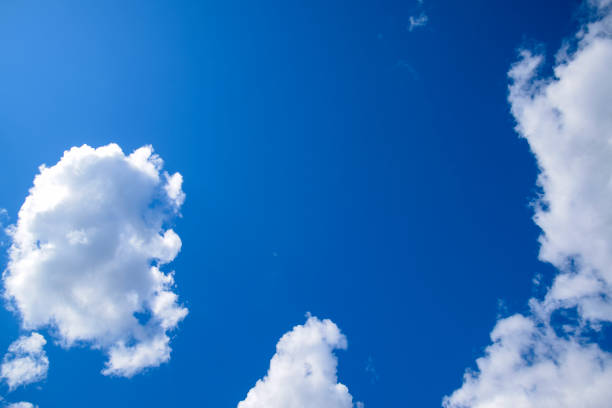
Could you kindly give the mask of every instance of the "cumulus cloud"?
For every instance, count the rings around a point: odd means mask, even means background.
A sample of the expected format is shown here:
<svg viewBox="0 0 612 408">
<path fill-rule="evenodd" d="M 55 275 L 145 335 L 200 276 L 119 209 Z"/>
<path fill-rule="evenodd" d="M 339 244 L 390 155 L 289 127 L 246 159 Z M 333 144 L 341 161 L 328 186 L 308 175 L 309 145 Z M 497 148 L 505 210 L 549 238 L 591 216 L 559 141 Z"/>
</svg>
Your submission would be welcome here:
<svg viewBox="0 0 612 408">
<path fill-rule="evenodd" d="M 336 349 L 347 349 L 347 340 L 334 323 L 328 319 L 322 320 L 309 316 L 305 324 L 296 326 L 289 332 L 282 336 L 276 347 L 276 352 L 271 361 L 267 375 L 257 383 L 248 393 L 246 399 L 238 404 L 238 408 L 353 408 L 352 396 L 345 385 L 337 382 L 337 359 L 333 352 Z M 358 403 L 357 407 L 364 407 Z"/>
<path fill-rule="evenodd" d="M 492 343 L 477 362 L 477 370 L 465 373 L 463 386 L 443 401 L 446 408 L 575 407 L 608 408 L 612 399 L 612 354 L 602 349 L 593 339 L 593 334 L 612 321 L 612 178 L 612 82 L 610 78 L 612 63 L 612 2 L 608 0 L 592 0 L 588 2 L 594 18 L 579 30 L 574 41 L 574 52 L 568 52 L 566 47 L 558 54 L 553 78 L 538 77 L 538 69 L 543 62 L 543 56 L 527 51 L 521 52 L 521 60 L 508 72 L 511 82 L 509 99 L 519 134 L 527 140 L 540 168 L 538 183 L 542 193 L 535 204 L 535 222 L 542 229 L 540 259 L 553 265 L 560 271 L 545 296 L 530 301 L 530 314 L 513 316 L 500 320 L 491 334 Z M 565 315 L 574 316 L 561 324 L 558 317 Z"/>
<path fill-rule="evenodd" d="M 34 332 L 29 336 L 22 336 L 10 345 L 7 353 L 0 368 L 0 375 L 7 383 L 11 390 L 17 387 L 39 381 L 46 377 L 49 365 L 49 361 L 43 348 L 46 342 L 43 336 L 38 333 Z"/>
<path fill-rule="evenodd" d="M 445 407 L 502 408 L 565 408 L 586 407 L 600 408 L 608 407 L 612 396 L 610 385 L 612 381 L 612 358 L 595 344 L 586 344 L 577 337 L 559 336 L 548 323 L 536 320 L 531 316 L 514 315 L 508 318 L 500 320 L 491 334 L 492 345 L 487 348 L 484 356 L 476 360 L 478 371 L 469 371 L 465 374 L 463 386 L 444 401 Z"/>
<path fill-rule="evenodd" d="M 170 358 L 169 332 L 187 315 L 187 309 L 180 305 L 174 286 L 173 272 L 163 272 L 161 268 L 176 257 L 181 247 L 181 240 L 169 225 L 178 214 L 185 197 L 181 187 L 182 175 L 162 172 L 163 163 L 150 146 L 143 147 L 126 156 L 116 143 L 95 149 L 86 145 L 69 149 L 57 164 L 50 167 L 42 166 L 19 212 L 16 224 L 10 228 L 11 245 L 8 266 L 3 278 L 6 299 L 19 316 L 24 329 L 50 328 L 60 344 L 67 348 L 81 343 L 104 351 L 110 356 L 102 373 L 109 375 L 132 376 L 145 368 L 157 366 Z"/>
</svg>

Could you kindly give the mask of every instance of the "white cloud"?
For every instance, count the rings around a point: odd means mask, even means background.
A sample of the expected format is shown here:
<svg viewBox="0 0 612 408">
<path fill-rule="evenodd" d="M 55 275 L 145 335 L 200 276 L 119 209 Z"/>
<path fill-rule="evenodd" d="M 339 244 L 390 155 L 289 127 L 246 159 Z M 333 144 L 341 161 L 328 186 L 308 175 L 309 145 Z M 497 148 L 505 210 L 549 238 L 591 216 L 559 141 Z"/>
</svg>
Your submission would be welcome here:
<svg viewBox="0 0 612 408">
<path fill-rule="evenodd" d="M 608 407 L 612 397 L 612 357 L 594 344 L 583 344 L 580 339 L 570 336 L 566 338 L 558 336 L 548 324 L 538 325 L 536 318 L 515 315 L 508 318 L 500 320 L 491 334 L 493 344 L 488 347 L 484 356 L 476 360 L 478 371 L 474 372 L 469 371 L 465 374 L 463 386 L 444 401 L 446 407 L 499 408 L 565 408 L 578 407 L 591 408 Z"/>
<path fill-rule="evenodd" d="M 34 332 L 29 336 L 22 336 L 10 345 L 7 353 L 4 357 L 3 362 L 0 368 L 0 375 L 7 383 L 11 390 L 17 387 L 39 381 L 46 377 L 49 365 L 49 361 L 43 348 L 46 342 L 43 336 L 38 333 Z"/>
<path fill-rule="evenodd" d="M 553 264 L 560 272 L 544 298 L 530 300 L 530 314 L 513 316 L 499 321 L 491 335 L 492 343 L 477 363 L 477 371 L 467 371 L 461 388 L 445 399 L 444 406 L 450 408 L 531 408 L 564 407 L 607 408 L 612 400 L 612 355 L 590 340 L 589 334 L 600 329 L 602 324 L 612 322 L 612 176 L 612 85 L 610 68 L 612 64 L 612 12 L 609 0 L 589 1 L 595 19 L 583 27 L 576 36 L 576 51 L 568 53 L 566 48 L 559 53 L 552 78 L 538 78 L 537 70 L 544 57 L 523 50 L 520 61 L 510 70 L 511 85 L 509 99 L 519 134 L 527 140 L 540 168 L 538 183 L 543 192 L 537 202 L 534 220 L 542 230 L 540 259 Z M 553 322 L 555 314 L 565 310 L 576 310 L 576 320 L 562 326 Z"/>
<path fill-rule="evenodd" d="M 6 408 L 36 408 L 37 406 L 29 402 L 25 402 L 24 401 L 20 402 L 15 402 L 6 406 Z"/>
<path fill-rule="evenodd" d="M 168 225 L 177 215 L 185 196 L 181 189 L 182 177 L 161 172 L 163 163 L 150 146 L 143 147 L 126 156 L 116 144 L 110 144 L 96 149 L 87 146 L 75 147 L 66 152 L 58 163 L 51 167 L 42 166 L 10 232 L 12 243 L 7 270 L 3 278 L 6 298 L 20 316 L 25 329 L 50 327 L 62 346 L 85 344 L 104 350 L 110 356 L 103 373 L 108 375 L 131 376 L 145 368 L 157 366 L 171 358 L 168 333 L 187 315 L 187 309 L 181 306 L 173 289 L 173 274 L 162 272 L 161 267 L 174 259 L 181 249 L 181 239 Z"/>
<path fill-rule="evenodd" d="M 409 21 L 408 30 L 411 32 L 417 28 L 422 27 L 423 27 L 427 24 L 429 19 L 427 15 L 423 12 L 422 13 L 416 16 L 411 16 L 409 17 Z"/>
<path fill-rule="evenodd" d="M 164 188 L 168 196 L 175 208 L 179 208 L 183 203 L 185 198 L 185 194 L 182 190 L 183 179 L 181 173 L 174 173 L 172 176 L 165 172 L 164 175 L 166 182 Z"/>
<path fill-rule="evenodd" d="M 407 29 L 411 32 L 418 28 L 423 27 L 429 22 L 429 18 L 423 9 L 424 7 L 424 0 L 418 0 L 416 10 L 419 14 L 411 15 L 409 18 L 409 23 Z"/>
<path fill-rule="evenodd" d="M 12 403 L 7 406 L 7 408 L 37 408 L 32 403 L 26 402 L 18 402 L 16 403 Z"/>
<path fill-rule="evenodd" d="M 296 326 L 279 340 L 267 374 L 248 393 L 246 399 L 238 404 L 238 408 L 353 408 L 352 398 L 346 386 L 337 381 L 337 359 L 333 352 L 336 349 L 347 349 L 347 340 L 336 325 L 330 320 L 322 320 L 309 316 L 306 324 Z"/>
</svg>

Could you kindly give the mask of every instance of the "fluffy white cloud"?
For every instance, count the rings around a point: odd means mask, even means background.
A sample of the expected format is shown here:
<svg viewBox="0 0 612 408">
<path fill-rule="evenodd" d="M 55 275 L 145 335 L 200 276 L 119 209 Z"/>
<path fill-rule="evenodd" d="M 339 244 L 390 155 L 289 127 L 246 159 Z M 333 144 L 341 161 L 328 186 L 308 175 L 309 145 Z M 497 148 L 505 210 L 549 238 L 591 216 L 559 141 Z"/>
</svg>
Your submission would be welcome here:
<svg viewBox="0 0 612 408">
<path fill-rule="evenodd" d="M 521 60 L 510 70 L 511 85 L 509 99 L 519 134 L 528 141 L 540 168 L 538 184 L 543 192 L 536 203 L 535 222 L 542 228 L 540 258 L 553 264 L 560 272 L 544 298 L 530 300 L 530 315 L 515 315 L 499 321 L 491 335 L 492 343 L 477 363 L 477 371 L 466 373 L 462 387 L 445 399 L 444 406 L 450 408 L 523 408 L 571 407 L 608 408 L 612 399 L 612 355 L 590 340 L 589 333 L 612 321 L 612 172 L 612 12 L 610 0 L 591 0 L 588 5 L 592 8 L 594 19 L 579 31 L 574 41 L 575 50 L 568 53 L 566 47 L 559 53 L 552 78 L 538 78 L 537 70 L 544 58 L 524 50 Z M 575 311 L 575 318 L 565 325 L 555 324 L 555 314 L 569 310 Z"/>
<path fill-rule="evenodd" d="M 347 340 L 336 325 L 330 320 L 322 320 L 309 316 L 307 323 L 295 327 L 281 338 L 276 347 L 276 352 L 271 361 L 267 375 L 257 383 L 248 393 L 246 399 L 238 404 L 238 408 L 353 408 L 352 398 L 346 386 L 337 381 L 337 359 L 333 353 L 334 349 L 347 349 Z"/>
<path fill-rule="evenodd" d="M 163 273 L 161 267 L 174 259 L 181 249 L 181 239 L 168 225 L 178 214 L 185 196 L 181 189 L 182 177 L 178 173 L 171 175 L 161 171 L 163 163 L 150 146 L 143 147 L 126 156 L 115 143 L 95 149 L 86 145 L 66 151 L 60 161 L 52 167 L 42 166 L 10 232 L 12 243 L 7 270 L 3 278 L 5 296 L 19 316 L 25 329 L 50 327 L 62 345 L 68 347 L 78 343 L 104 350 L 110 356 L 103 373 L 108 375 L 131 376 L 148 367 L 157 366 L 171 358 L 168 333 L 187 315 L 187 309 L 181 306 L 173 289 L 174 284 L 173 273 Z"/>
<path fill-rule="evenodd" d="M 0 375 L 7 383 L 10 389 L 14 389 L 17 387 L 39 381 L 45 378 L 49 367 L 49 361 L 43 348 L 46 342 L 43 336 L 38 333 L 34 332 L 29 336 L 22 336 L 10 345 L 7 353 L 0 368 Z"/>
<path fill-rule="evenodd" d="M 491 334 L 493 344 L 488 347 L 484 356 L 476 360 L 478 371 L 465 373 L 463 386 L 444 401 L 445 407 L 496 408 L 600 408 L 609 407 L 612 396 L 612 359 L 609 353 L 602 351 L 596 344 L 584 344 L 579 338 L 571 336 L 558 336 L 549 325 L 538 321 L 530 316 L 516 315 L 500 320 Z"/>
</svg>

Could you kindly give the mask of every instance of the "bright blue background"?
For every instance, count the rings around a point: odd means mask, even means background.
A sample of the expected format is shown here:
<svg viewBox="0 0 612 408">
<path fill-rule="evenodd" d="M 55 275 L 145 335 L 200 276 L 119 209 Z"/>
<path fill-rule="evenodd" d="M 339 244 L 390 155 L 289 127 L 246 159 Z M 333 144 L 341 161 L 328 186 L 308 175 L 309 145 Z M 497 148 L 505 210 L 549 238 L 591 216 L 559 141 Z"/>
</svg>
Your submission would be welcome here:
<svg viewBox="0 0 612 408">
<path fill-rule="evenodd" d="M 334 320 L 349 338 L 349 351 L 339 353 L 339 378 L 366 407 L 437 407 L 443 396 L 459 386 L 464 369 L 481 353 L 497 315 L 524 310 L 527 299 L 535 293 L 531 281 L 536 273 L 551 274 L 551 268 L 537 262 L 537 230 L 530 219 L 536 169 L 526 143 L 516 137 L 506 101 L 506 74 L 519 46 L 541 40 L 550 53 L 575 29 L 578 1 L 538 0 L 494 1 L 424 1 L 429 25 L 409 33 L 408 18 L 421 12 L 416 0 L 396 1 L 63 1 L 0 0 L 0 203 L 14 220 L 40 163 L 55 164 L 65 148 L 85 143 L 95 146 L 117 141 L 127 153 L 144 144 L 152 144 L 165 161 L 167 170 L 183 173 L 187 200 L 176 228 L 185 246 L 174 264 L 179 293 L 191 312 L 175 335 L 171 362 L 130 380 L 100 376 L 104 358 L 97 350 L 48 348 L 51 364 L 47 381 L 8 394 L 8 401 L 28 400 L 44 407 L 234 407 L 265 372 L 279 336 L 304 321 L 305 311 Z M 8 311 L 0 312 L 0 351 L 19 335 L 18 322 Z"/>
</svg>

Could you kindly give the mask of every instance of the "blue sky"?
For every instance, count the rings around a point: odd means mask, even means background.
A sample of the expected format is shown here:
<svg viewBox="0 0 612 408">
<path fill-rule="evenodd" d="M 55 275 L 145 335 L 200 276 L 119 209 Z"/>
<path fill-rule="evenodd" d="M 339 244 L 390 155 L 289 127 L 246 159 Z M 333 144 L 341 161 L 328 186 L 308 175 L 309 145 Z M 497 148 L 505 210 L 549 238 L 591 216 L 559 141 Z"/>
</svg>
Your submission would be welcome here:
<svg viewBox="0 0 612 408">
<path fill-rule="evenodd" d="M 548 56 L 541 75 L 550 75 L 555 52 L 581 27 L 586 12 L 579 1 L 437 1 L 283 2 L 67 1 L 0 1 L 0 169 L 3 176 L 0 204 L 8 213 L 6 225 L 14 223 L 40 164 L 55 165 L 70 146 L 119 144 L 125 154 L 151 144 L 169 173 L 181 172 L 186 200 L 171 225 L 182 240 L 182 248 L 167 270 L 175 270 L 176 292 L 189 313 L 171 334 L 171 360 L 129 378 L 101 375 L 107 356 L 85 344 L 62 349 L 52 326 L 37 329 L 47 338 L 48 373 L 43 381 L 2 393 L 7 402 L 29 401 L 41 407 L 236 406 L 268 369 L 278 338 L 306 320 L 305 313 L 334 321 L 348 340 L 348 349 L 338 351 L 338 379 L 364 407 L 412 406 L 435 407 L 462 384 L 463 375 L 491 342 L 489 335 L 500 317 L 529 312 L 528 299 L 544 296 L 557 271 L 551 264 L 539 261 L 541 226 L 532 222 L 538 167 L 532 152 L 540 148 L 517 135 L 508 97 L 508 72 L 523 47 Z M 20 326 L 19 312 L 1 309 L 0 351 L 29 330 Z M 427 16 L 427 24 L 410 30 L 410 17 Z M 3 249 L 3 269 L 9 262 Z M 534 276 L 545 282 L 534 286 Z"/>
</svg>

